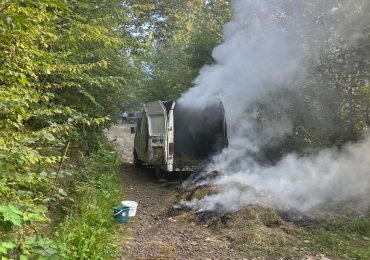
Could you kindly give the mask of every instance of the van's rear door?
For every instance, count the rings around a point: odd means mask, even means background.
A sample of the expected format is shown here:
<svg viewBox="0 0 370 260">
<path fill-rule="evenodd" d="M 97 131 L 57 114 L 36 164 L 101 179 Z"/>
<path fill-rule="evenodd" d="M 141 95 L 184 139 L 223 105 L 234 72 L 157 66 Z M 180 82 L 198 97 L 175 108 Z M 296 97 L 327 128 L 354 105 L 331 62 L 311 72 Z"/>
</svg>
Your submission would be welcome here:
<svg viewBox="0 0 370 260">
<path fill-rule="evenodd" d="M 166 109 L 161 101 L 156 101 L 148 103 L 144 106 L 147 115 L 148 123 L 149 136 L 148 145 L 148 152 L 149 162 L 154 165 L 162 164 L 166 163 L 167 135 L 167 114 Z"/>
</svg>

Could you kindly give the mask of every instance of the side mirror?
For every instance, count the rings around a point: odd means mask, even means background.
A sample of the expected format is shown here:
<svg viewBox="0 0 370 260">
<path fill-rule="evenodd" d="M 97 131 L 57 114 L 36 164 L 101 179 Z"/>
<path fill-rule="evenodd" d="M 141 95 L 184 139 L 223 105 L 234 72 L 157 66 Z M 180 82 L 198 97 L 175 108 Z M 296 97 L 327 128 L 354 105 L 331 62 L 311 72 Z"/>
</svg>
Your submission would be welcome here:
<svg viewBox="0 0 370 260">
<path fill-rule="evenodd" d="M 135 127 L 130 127 L 130 130 L 131 134 L 135 134 L 136 130 Z"/>
</svg>

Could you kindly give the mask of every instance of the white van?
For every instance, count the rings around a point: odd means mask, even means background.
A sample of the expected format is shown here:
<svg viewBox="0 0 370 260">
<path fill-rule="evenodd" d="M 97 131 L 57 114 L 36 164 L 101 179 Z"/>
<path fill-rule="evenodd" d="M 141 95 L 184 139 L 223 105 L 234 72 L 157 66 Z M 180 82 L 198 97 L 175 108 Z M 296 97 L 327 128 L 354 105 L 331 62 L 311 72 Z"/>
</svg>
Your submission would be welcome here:
<svg viewBox="0 0 370 260">
<path fill-rule="evenodd" d="M 190 172 L 197 168 L 212 155 L 221 151 L 228 143 L 226 121 L 224 109 L 222 103 L 213 104 L 207 106 L 202 109 L 197 109 L 183 106 L 175 101 L 156 101 L 145 104 L 140 118 L 136 126 L 134 145 L 134 163 L 136 167 L 144 165 L 156 168 L 156 173 L 159 177 L 163 171 L 168 172 L 181 171 Z"/>
</svg>

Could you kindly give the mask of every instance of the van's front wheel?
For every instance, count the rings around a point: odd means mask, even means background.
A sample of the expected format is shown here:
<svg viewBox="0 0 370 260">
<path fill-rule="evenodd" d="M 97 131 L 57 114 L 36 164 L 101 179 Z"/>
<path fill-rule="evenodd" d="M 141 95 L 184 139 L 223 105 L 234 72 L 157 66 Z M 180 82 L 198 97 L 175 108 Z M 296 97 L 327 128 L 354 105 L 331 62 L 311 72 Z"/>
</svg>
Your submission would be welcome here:
<svg viewBox="0 0 370 260">
<path fill-rule="evenodd" d="M 156 166 L 155 169 L 155 175 L 156 179 L 166 179 L 167 175 L 167 172 L 163 170 L 162 170 L 160 166 Z"/>
</svg>

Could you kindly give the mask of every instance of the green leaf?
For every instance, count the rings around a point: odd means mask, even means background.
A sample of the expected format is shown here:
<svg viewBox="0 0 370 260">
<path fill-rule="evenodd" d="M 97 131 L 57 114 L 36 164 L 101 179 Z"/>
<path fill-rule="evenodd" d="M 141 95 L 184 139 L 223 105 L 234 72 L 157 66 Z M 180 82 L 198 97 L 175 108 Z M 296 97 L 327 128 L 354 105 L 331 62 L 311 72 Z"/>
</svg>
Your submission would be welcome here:
<svg viewBox="0 0 370 260">
<path fill-rule="evenodd" d="M 21 84 L 25 85 L 29 85 L 29 82 L 27 78 L 24 74 L 21 74 L 21 76 L 18 80 Z"/>
<path fill-rule="evenodd" d="M 23 219 L 25 221 L 36 221 L 45 222 L 49 220 L 49 219 L 40 214 L 36 213 L 30 213 L 26 212 L 25 214 L 24 212 Z"/>
<path fill-rule="evenodd" d="M 47 141 L 54 142 L 56 140 L 54 136 L 50 133 L 46 133 L 44 136 L 44 137 Z"/>
<path fill-rule="evenodd" d="M 42 205 L 38 205 L 34 207 L 33 208 L 33 212 L 44 213 L 48 212 L 48 208 L 46 206 Z"/>
<path fill-rule="evenodd" d="M 0 246 L 0 252 L 4 254 L 7 254 L 8 250 L 11 249 L 15 248 L 16 246 L 16 244 L 12 242 L 3 242 Z"/>
<path fill-rule="evenodd" d="M 0 213 L 3 215 L 4 221 L 9 221 L 13 223 L 15 225 L 21 227 L 22 225 L 21 226 L 22 217 L 21 217 L 23 213 L 12 205 L 12 204 L 9 203 L 8 205 L 1 205 L 0 208 Z"/>
<path fill-rule="evenodd" d="M 7 250 L 8 251 L 5 247 L 0 246 L 0 253 L 7 254 Z"/>
<path fill-rule="evenodd" d="M 8 248 L 6 249 L 11 249 L 17 246 L 16 245 L 16 244 L 12 242 L 4 242 L 0 245 L 3 247 Z"/>
<path fill-rule="evenodd" d="M 50 73 L 51 75 L 51 70 L 49 66 L 45 68 L 45 73 L 49 75 Z"/>
<path fill-rule="evenodd" d="M 62 189 L 58 189 L 59 194 L 61 194 L 61 195 L 66 197 L 67 196 L 69 195 Z"/>
<path fill-rule="evenodd" d="M 58 246 L 55 241 L 48 239 L 49 238 L 39 237 L 34 238 L 32 237 L 27 237 L 25 243 L 30 249 L 32 252 L 38 254 L 38 258 L 36 259 L 51 259 L 49 258 L 43 258 L 46 257 L 50 257 L 56 254 L 57 252 L 56 248 L 58 247 Z"/>
</svg>

